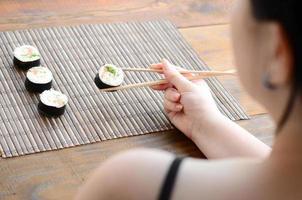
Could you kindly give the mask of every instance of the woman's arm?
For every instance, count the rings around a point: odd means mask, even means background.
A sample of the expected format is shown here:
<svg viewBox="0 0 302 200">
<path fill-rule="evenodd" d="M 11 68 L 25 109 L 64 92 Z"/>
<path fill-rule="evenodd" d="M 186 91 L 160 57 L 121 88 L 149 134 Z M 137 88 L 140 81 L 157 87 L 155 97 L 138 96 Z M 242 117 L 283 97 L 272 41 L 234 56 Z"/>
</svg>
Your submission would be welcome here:
<svg viewBox="0 0 302 200">
<path fill-rule="evenodd" d="M 175 66 L 171 65 L 168 61 L 164 60 L 162 64 L 153 65 L 153 68 L 161 68 L 164 70 L 164 74 L 169 83 L 170 84 L 161 85 L 153 88 L 159 90 L 165 90 L 164 106 L 168 116 L 172 123 L 187 136 L 193 140 L 193 141 L 208 158 L 220 158 L 241 156 L 256 157 L 266 157 L 270 152 L 270 148 L 246 131 L 220 113 L 212 97 L 210 90 L 205 81 L 198 81 L 193 83 L 188 80 L 176 70 Z"/>
<path fill-rule="evenodd" d="M 106 199 L 115 200 L 157 200 L 168 171 L 174 158 L 173 154 L 156 150 L 145 150 L 133 150 L 121 153 L 110 158 L 104 162 L 100 166 L 94 173 L 92 173 L 86 183 L 80 189 L 75 199 L 78 200 L 102 200 Z M 176 176 L 175 183 L 172 190 L 172 196 L 171 200 L 186 199 L 243 199 L 261 199 L 259 197 L 263 191 L 267 191 L 261 183 L 265 180 L 266 173 L 258 173 L 259 164 L 259 160 L 250 159 L 206 161 L 198 159 L 186 158 L 181 164 Z M 274 184 L 268 184 L 269 187 Z"/>
<path fill-rule="evenodd" d="M 209 158 L 215 158 L 240 157 L 265 157 L 269 155 L 272 149 L 266 145 L 244 129 L 224 116 L 222 115 L 217 115 L 215 116 L 208 116 L 200 121 L 200 126 L 193 131 L 192 136 L 192 140 L 205 155 Z"/>
</svg>

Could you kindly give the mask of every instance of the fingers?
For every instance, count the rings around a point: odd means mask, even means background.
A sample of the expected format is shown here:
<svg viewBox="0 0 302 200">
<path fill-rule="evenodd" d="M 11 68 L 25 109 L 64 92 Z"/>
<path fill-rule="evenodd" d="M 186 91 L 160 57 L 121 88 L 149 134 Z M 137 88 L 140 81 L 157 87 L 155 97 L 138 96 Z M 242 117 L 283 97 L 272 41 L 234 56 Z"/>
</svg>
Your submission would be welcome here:
<svg viewBox="0 0 302 200">
<path fill-rule="evenodd" d="M 150 68 L 153 69 L 158 70 L 162 70 L 163 68 L 163 64 L 161 63 L 157 63 L 155 64 L 151 64 Z M 161 72 L 160 74 L 162 74 Z"/>
<path fill-rule="evenodd" d="M 195 84 L 200 88 L 200 87 L 209 89 L 208 85 L 204 79 L 201 79 L 197 80 L 191 81 Z"/>
<path fill-rule="evenodd" d="M 163 84 L 159 85 L 151 86 L 152 89 L 157 90 L 166 90 L 168 88 L 173 87 L 172 84 Z"/>
<path fill-rule="evenodd" d="M 178 112 L 182 111 L 183 107 L 180 103 L 176 103 L 168 100 L 166 99 L 165 98 L 164 105 L 165 110 L 167 113 L 174 112 Z"/>
<path fill-rule="evenodd" d="M 164 98 L 164 107 L 167 113 L 172 112 L 180 112 L 183 108 L 183 106 L 179 103 L 181 96 L 180 94 L 176 89 L 172 88 L 168 88 L 165 93 Z"/>
<path fill-rule="evenodd" d="M 186 77 L 189 77 L 194 76 L 190 73 L 186 73 L 182 75 L 177 71 L 184 70 L 183 68 L 176 66 L 173 65 L 166 60 L 162 60 L 164 61 L 161 63 L 159 63 L 151 64 L 150 68 L 153 69 L 157 69 L 166 71 L 169 77 L 170 76 L 172 80 L 175 74 L 171 73 L 168 72 L 170 71 L 165 70 L 165 66 L 167 65 L 167 67 L 171 67 L 174 72 L 177 72 L 177 75 L 179 75 L 180 79 L 184 80 L 187 84 L 188 83 L 190 82 L 186 80 Z M 167 84 L 165 84 L 153 86 L 151 88 L 155 90 L 166 90 L 167 88 L 171 88 L 176 84 L 171 83 Z M 179 82 L 176 80 L 172 82 Z M 179 83 L 180 86 L 183 83 Z M 162 74 L 161 72 L 160 74 Z M 183 88 L 182 86 L 181 88 Z M 186 92 L 185 90 L 184 92 Z"/>
<path fill-rule="evenodd" d="M 181 96 L 179 92 L 175 89 L 174 88 L 170 88 L 166 90 L 164 97 L 166 99 L 173 102 L 179 102 Z"/>
<path fill-rule="evenodd" d="M 167 80 L 171 83 L 181 92 L 188 92 L 192 90 L 192 84 L 185 76 L 181 75 L 178 71 L 170 62 L 165 59 L 163 61 L 163 66 L 164 74 Z"/>
<path fill-rule="evenodd" d="M 163 63 L 153 63 L 155 64 L 151 64 L 150 68 L 153 69 L 162 69 L 163 67 Z"/>
<path fill-rule="evenodd" d="M 159 85 L 152 86 L 150 87 L 154 90 L 165 90 L 170 87 L 171 87 L 171 84 L 163 84 Z M 157 70 L 162 70 L 163 66 L 163 64 L 161 63 L 157 63 L 155 64 L 151 64 L 150 68 L 153 69 L 157 69 L 155 70 L 159 69 Z M 162 74 L 161 72 L 160 74 Z"/>
<path fill-rule="evenodd" d="M 163 84 L 152 86 L 150 87 L 154 90 L 166 90 L 168 88 L 172 87 L 172 84 L 168 83 L 170 84 Z M 151 64 L 150 68 L 152 69 L 161 70 L 163 69 L 163 63 L 154 63 L 156 64 Z M 161 72 L 160 74 L 162 74 Z"/>
<path fill-rule="evenodd" d="M 150 67 L 152 69 L 160 70 L 164 68 L 164 64 L 162 63 L 153 63 L 155 64 L 151 64 Z M 174 68 L 180 71 L 181 70 L 185 70 L 185 69 L 178 66 L 174 66 Z M 189 77 L 190 76 L 192 76 L 192 74 L 190 73 L 185 73 L 185 75 Z"/>
<path fill-rule="evenodd" d="M 151 64 L 150 67 L 152 69 L 161 69 L 165 66 L 164 65 L 163 63 L 153 63 L 155 64 Z M 185 70 L 185 69 L 178 66 L 173 66 L 178 70 Z"/>
</svg>

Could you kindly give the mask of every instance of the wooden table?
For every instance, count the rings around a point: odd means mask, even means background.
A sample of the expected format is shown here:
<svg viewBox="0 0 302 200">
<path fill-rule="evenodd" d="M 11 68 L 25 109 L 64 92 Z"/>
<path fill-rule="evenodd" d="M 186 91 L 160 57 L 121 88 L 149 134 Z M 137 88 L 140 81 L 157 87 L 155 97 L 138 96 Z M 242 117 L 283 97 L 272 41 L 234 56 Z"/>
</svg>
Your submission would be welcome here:
<svg viewBox="0 0 302 200">
<path fill-rule="evenodd" d="M 206 63 L 214 69 L 218 70 L 234 68 L 230 42 L 230 36 L 228 20 L 229 10 L 233 0 L 189 0 L 185 1 L 177 0 L 158 1 L 148 0 L 88 0 L 84 1 L 78 0 L 63 1 L 59 0 L 46 1 L 30 0 L 0 0 L 0 31 L 51 26 L 80 24 L 85 23 L 102 23 L 135 20 L 147 20 L 161 18 L 169 19 L 177 25 L 180 31 L 195 49 Z M 202 155 L 191 141 L 187 139 L 180 133 L 176 131 L 163 132 L 134 137 L 114 140 L 57 151 L 42 153 L 9 159 L 0 159 L 0 199 L 71 199 L 90 172 L 105 159 L 119 151 L 139 147 L 158 148 L 179 154 L 199 157 Z M 255 103 L 241 88 L 237 79 L 228 77 L 220 79 L 225 87 L 237 98 L 251 117 L 251 120 L 237 122 L 267 144 L 272 143 L 273 126 L 264 109 Z"/>
</svg>

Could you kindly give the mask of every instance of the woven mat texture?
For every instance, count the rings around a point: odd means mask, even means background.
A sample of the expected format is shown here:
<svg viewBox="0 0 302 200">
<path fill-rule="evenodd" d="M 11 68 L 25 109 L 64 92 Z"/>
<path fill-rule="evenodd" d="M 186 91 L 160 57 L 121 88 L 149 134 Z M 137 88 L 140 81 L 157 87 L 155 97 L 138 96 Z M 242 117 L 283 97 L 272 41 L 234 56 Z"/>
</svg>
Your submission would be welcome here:
<svg viewBox="0 0 302 200">
<path fill-rule="evenodd" d="M 158 21 L 136 22 L 94 25 L 83 25 L 68 27 L 56 27 L 6 32 L 0 32 L 0 149 L 3 157 L 11 157 L 91 143 L 117 138 L 168 130 L 173 128 L 163 111 L 162 102 L 162 92 L 153 91 L 148 88 L 144 88 L 108 93 L 100 92 L 94 83 L 94 78 L 100 66 L 106 63 L 112 63 L 123 68 L 132 67 L 147 67 L 151 64 L 159 62 L 163 58 L 167 58 L 175 64 L 188 69 L 203 70 L 209 69 L 198 57 L 171 22 L 163 20 Z M 61 91 L 69 96 L 69 101 L 65 114 L 58 118 L 47 118 L 40 115 L 37 110 L 39 96 L 26 91 L 24 84 L 26 72 L 18 70 L 13 66 L 13 49 L 24 44 L 36 45 L 41 54 L 41 64 L 49 68 L 54 74 L 53 88 Z M 216 78 L 207 80 L 215 99 L 221 112 L 233 120 L 247 119 L 248 117 L 236 101 L 222 86 Z M 136 73 L 126 72 L 125 84 L 156 80 L 162 76 L 154 73 Z"/>
</svg>

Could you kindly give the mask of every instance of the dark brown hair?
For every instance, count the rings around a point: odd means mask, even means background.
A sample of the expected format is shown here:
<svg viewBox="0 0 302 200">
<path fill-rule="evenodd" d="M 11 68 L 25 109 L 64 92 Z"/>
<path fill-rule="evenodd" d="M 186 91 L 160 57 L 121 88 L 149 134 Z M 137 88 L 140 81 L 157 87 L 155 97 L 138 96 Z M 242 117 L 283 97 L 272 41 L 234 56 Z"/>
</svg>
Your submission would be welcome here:
<svg viewBox="0 0 302 200">
<path fill-rule="evenodd" d="M 273 21 L 279 23 L 283 28 L 288 38 L 287 38 L 289 42 L 292 49 L 294 60 L 294 68 L 292 80 L 291 94 L 284 112 L 278 124 L 277 131 L 278 132 L 280 131 L 287 121 L 293 108 L 297 98 L 302 90 L 302 48 L 302 39 L 301 24 L 302 12 L 299 5 L 300 5 L 298 0 L 251 0 L 253 14 L 256 19 L 260 21 Z"/>
</svg>

